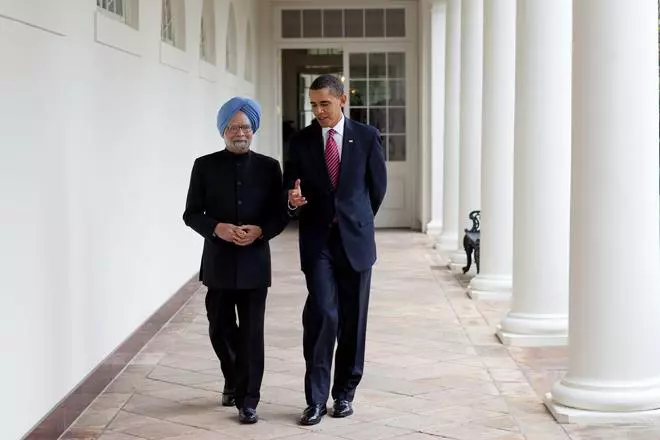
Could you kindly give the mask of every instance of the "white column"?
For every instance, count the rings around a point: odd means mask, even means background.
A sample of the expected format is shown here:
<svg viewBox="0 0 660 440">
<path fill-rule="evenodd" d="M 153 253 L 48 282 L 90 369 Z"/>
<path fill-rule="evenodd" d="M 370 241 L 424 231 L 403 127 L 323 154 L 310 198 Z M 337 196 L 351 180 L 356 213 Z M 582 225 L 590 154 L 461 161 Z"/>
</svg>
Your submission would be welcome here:
<svg viewBox="0 0 660 440">
<path fill-rule="evenodd" d="M 443 166 L 445 111 L 445 79 L 446 57 L 445 58 L 447 5 L 445 1 L 435 0 L 431 5 L 431 144 L 431 219 L 427 226 L 427 234 L 439 236 L 443 228 Z"/>
<path fill-rule="evenodd" d="M 507 299 L 511 296 L 513 253 L 513 172 L 514 136 L 516 17 L 516 0 L 487 0 L 484 5 L 484 63 L 481 185 L 482 205 L 481 214 L 480 273 L 470 282 L 469 296 L 475 299 Z"/>
<path fill-rule="evenodd" d="M 572 0 L 518 0 L 517 6 L 516 103 L 514 173 L 514 192 L 513 297 L 511 310 L 503 320 L 497 334 L 504 344 L 534 346 L 567 344 L 568 319 L 568 275 L 570 204 L 571 76 Z"/>
<path fill-rule="evenodd" d="M 458 248 L 459 242 L 458 211 L 459 177 L 459 137 L 460 111 L 461 31 L 461 0 L 447 0 L 446 23 L 445 101 L 444 122 L 443 193 L 443 230 L 438 240 L 439 248 L 446 250 L 454 250 Z"/>
<path fill-rule="evenodd" d="M 466 258 L 462 245 L 463 229 L 472 225 L 468 218 L 470 211 L 481 209 L 481 139 L 482 105 L 483 61 L 483 0 L 462 0 L 461 9 L 461 53 L 460 118 L 459 141 L 460 148 L 459 155 L 459 199 L 457 221 L 459 232 L 459 246 L 450 256 L 452 270 L 459 270 L 465 264 Z"/>
<path fill-rule="evenodd" d="M 559 420 L 565 422 L 600 420 L 611 422 L 635 419 L 658 423 L 660 419 L 660 291 L 658 109 L 657 0 L 637 0 L 622 7 L 620 0 L 581 0 L 574 3 L 574 63 L 572 184 L 569 369 L 567 375 L 553 387 L 548 406 Z"/>
</svg>

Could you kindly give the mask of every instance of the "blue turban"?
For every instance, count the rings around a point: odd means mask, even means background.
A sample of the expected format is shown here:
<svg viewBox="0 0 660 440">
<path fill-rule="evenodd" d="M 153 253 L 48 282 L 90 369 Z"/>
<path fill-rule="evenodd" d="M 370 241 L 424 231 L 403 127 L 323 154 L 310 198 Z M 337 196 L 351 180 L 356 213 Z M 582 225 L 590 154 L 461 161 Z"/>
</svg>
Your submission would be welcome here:
<svg viewBox="0 0 660 440">
<path fill-rule="evenodd" d="M 261 112 L 259 104 L 252 99 L 240 97 L 233 97 L 224 104 L 222 106 L 219 110 L 217 116 L 217 126 L 221 135 L 223 135 L 232 118 L 240 111 L 244 113 L 248 118 L 252 127 L 253 133 L 256 133 L 259 127 Z"/>
</svg>

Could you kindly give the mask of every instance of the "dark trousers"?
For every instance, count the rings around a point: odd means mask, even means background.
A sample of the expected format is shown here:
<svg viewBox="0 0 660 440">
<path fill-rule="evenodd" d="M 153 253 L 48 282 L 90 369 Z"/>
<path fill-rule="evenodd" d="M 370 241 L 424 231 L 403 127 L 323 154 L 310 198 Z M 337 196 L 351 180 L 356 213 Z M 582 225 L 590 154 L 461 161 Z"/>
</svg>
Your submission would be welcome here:
<svg viewBox="0 0 660 440">
<path fill-rule="evenodd" d="M 247 407 L 256 408 L 260 398 L 260 390 L 264 369 L 264 319 L 267 289 L 242 290 L 209 289 L 206 296 L 206 307 L 209 324 L 209 334 L 213 348 L 220 361 L 222 370 L 225 380 L 225 389 L 234 389 L 237 408 Z M 238 311 L 238 326 L 236 320 L 236 311 Z"/>
<path fill-rule="evenodd" d="M 322 250 L 319 258 L 312 270 L 305 273 L 308 292 L 308 296 L 303 312 L 303 350 L 306 363 L 305 392 L 308 405 L 321 405 L 327 402 L 330 391 L 330 380 L 333 354 L 336 340 L 335 367 L 334 381 L 331 392 L 333 399 L 352 400 L 363 373 L 367 319 L 371 274 L 371 269 L 363 272 L 355 272 L 349 263 L 340 238 L 338 228 L 334 226 L 327 243 Z"/>
</svg>

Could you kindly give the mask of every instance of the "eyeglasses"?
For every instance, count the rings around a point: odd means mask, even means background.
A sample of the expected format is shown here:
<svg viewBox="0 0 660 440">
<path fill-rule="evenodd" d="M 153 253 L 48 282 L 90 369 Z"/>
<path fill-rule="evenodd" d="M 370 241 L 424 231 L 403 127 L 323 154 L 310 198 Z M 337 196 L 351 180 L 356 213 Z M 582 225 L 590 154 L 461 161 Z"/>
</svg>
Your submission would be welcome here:
<svg viewBox="0 0 660 440">
<path fill-rule="evenodd" d="M 233 135 L 238 134 L 241 129 L 245 134 L 251 134 L 253 130 L 251 126 L 249 125 L 232 125 L 227 127 L 227 129 L 226 129 L 228 133 Z"/>
</svg>

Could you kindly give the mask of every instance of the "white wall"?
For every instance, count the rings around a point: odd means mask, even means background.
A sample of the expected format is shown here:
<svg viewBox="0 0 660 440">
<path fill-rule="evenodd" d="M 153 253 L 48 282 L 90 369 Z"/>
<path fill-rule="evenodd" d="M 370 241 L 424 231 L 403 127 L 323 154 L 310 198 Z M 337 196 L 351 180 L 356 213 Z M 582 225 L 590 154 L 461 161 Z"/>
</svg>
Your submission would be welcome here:
<svg viewBox="0 0 660 440">
<path fill-rule="evenodd" d="M 139 32 L 97 13 L 94 0 L 69 0 L 65 2 L 0 0 L 0 193 L 2 226 L 0 230 L 0 274 L 4 304 L 0 326 L 1 439 L 19 439 L 82 379 L 198 270 L 202 242 L 181 220 L 191 167 L 194 157 L 223 147 L 215 126 L 215 113 L 223 101 L 234 94 L 254 94 L 254 86 L 243 80 L 247 19 L 254 19 L 254 0 L 234 1 L 238 33 L 238 77 L 225 74 L 225 33 L 229 0 L 216 0 L 217 69 L 200 65 L 198 54 L 202 0 L 185 0 L 187 55 L 160 44 L 161 1 L 140 1 Z"/>
</svg>

